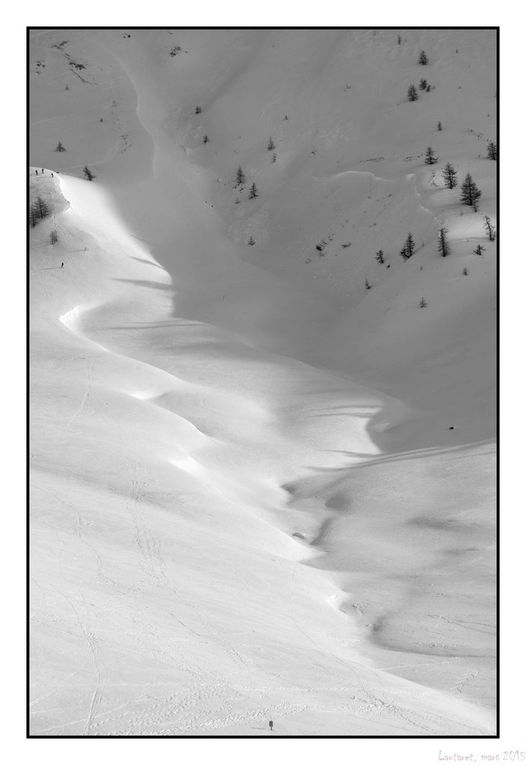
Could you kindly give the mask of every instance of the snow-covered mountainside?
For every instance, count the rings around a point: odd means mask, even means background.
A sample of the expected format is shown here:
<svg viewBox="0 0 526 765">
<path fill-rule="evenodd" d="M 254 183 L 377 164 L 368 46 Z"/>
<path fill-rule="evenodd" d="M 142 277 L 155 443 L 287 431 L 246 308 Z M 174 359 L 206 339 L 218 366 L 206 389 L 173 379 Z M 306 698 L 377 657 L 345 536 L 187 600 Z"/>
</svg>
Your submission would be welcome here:
<svg viewBox="0 0 526 765">
<path fill-rule="evenodd" d="M 496 139 L 495 31 L 487 30 L 58 30 L 33 30 L 30 43 L 31 191 L 31 276 L 31 732 L 35 735 L 267 735 L 269 718 L 281 735 L 486 735 L 495 731 L 495 413 L 495 242 L 488 239 L 484 222 L 495 225 L 495 162 L 487 157 L 487 143 Z M 477 209 L 460 202 L 460 186 L 469 172 L 482 194 Z M 448 190 L 441 171 L 449 161 L 457 172 L 458 186 Z M 411 258 L 399 255 L 410 231 L 416 247 Z M 447 258 L 437 251 L 439 229 L 446 229 Z M 438 161 L 425 164 L 428 146 Z M 419 98 L 407 100 L 411 83 Z"/>
</svg>

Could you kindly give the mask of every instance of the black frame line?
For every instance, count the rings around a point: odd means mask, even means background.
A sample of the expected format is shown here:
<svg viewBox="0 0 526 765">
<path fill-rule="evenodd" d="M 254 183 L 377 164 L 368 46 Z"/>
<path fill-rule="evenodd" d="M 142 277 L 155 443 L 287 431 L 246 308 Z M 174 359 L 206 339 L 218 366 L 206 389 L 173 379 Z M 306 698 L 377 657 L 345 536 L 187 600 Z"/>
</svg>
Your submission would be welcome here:
<svg viewBox="0 0 526 765">
<path fill-rule="evenodd" d="M 34 31 L 71 30 L 275 30 L 464 30 L 493 30 L 496 34 L 496 141 L 499 148 L 497 160 L 496 217 L 497 228 L 496 251 L 497 266 L 496 279 L 496 328 L 497 332 L 496 353 L 496 476 L 497 497 L 496 502 L 496 716 L 496 734 L 476 735 L 355 735 L 345 734 L 323 735 L 283 735 L 274 733 L 270 736 L 240 735 L 199 735 L 189 734 L 158 736 L 154 735 L 88 736 L 66 734 L 62 735 L 30 734 L 30 655 L 29 651 L 30 631 L 30 562 L 30 419 L 29 387 L 30 381 L 30 312 L 29 308 L 30 292 L 29 257 L 30 245 L 29 220 L 26 221 L 26 668 L 26 739 L 258 739 L 353 739 L 404 740 L 492 740 L 501 738 L 500 628 L 500 471 L 501 463 L 500 440 L 500 111 L 500 26 L 349 26 L 176 26 L 26 26 L 26 172 L 29 177 L 30 159 L 30 35 Z M 29 210 L 29 181 L 26 185 L 26 210 Z"/>
</svg>

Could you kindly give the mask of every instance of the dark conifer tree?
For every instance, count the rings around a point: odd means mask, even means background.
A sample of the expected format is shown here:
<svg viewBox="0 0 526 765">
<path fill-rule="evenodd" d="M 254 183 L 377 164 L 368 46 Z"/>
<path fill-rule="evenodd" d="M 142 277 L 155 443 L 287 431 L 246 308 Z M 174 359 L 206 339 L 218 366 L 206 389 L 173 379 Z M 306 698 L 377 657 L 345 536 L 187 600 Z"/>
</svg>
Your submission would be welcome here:
<svg viewBox="0 0 526 765">
<path fill-rule="evenodd" d="M 259 196 L 259 194 L 257 190 L 256 185 L 254 182 L 251 186 L 249 194 L 249 199 L 253 199 Z"/>
<path fill-rule="evenodd" d="M 400 252 L 400 255 L 406 260 L 412 257 L 415 251 L 415 244 L 413 236 L 411 232 L 409 232 L 403 247 Z"/>
<path fill-rule="evenodd" d="M 370 290 L 372 285 L 371 285 L 367 279 L 365 281 L 365 288 L 366 290 Z"/>
<path fill-rule="evenodd" d="M 35 227 L 40 220 L 50 215 L 51 211 L 49 205 L 39 196 L 31 205 L 29 213 L 29 220 L 31 227 Z"/>
<path fill-rule="evenodd" d="M 208 143 L 210 139 L 209 139 L 208 135 L 205 134 L 203 138 L 203 142 L 204 144 Z"/>
<path fill-rule="evenodd" d="M 471 206 L 476 210 L 478 201 L 480 199 L 481 193 L 469 173 L 468 172 L 461 187 L 461 202 L 466 205 Z"/>
<path fill-rule="evenodd" d="M 411 84 L 408 89 L 407 96 L 408 94 L 408 100 L 411 102 L 418 100 L 418 94 L 416 88 L 413 83 Z"/>
<path fill-rule="evenodd" d="M 494 141 L 490 141 L 488 142 L 487 151 L 487 157 L 492 160 L 497 160 L 497 146 L 495 142 Z"/>
<path fill-rule="evenodd" d="M 202 108 L 200 106 L 196 106 L 195 109 L 195 114 L 200 114 L 202 112 Z"/>
<path fill-rule="evenodd" d="M 255 244 L 255 240 L 253 236 L 251 235 L 247 243 L 250 246 L 254 246 Z"/>
<path fill-rule="evenodd" d="M 376 260 L 379 264 L 384 264 L 384 254 L 382 249 L 381 249 L 377 251 L 375 256 Z"/>
<path fill-rule="evenodd" d="M 428 304 L 424 297 L 422 297 L 420 301 L 419 306 L 420 308 L 424 308 L 427 307 Z"/>
<path fill-rule="evenodd" d="M 246 178 L 241 166 L 237 168 L 236 177 L 235 187 L 241 186 L 245 184 Z"/>
<path fill-rule="evenodd" d="M 36 209 L 35 204 L 32 204 L 30 208 L 29 214 L 29 218 L 30 226 L 34 228 L 37 224 L 39 219 L 38 213 Z"/>
<path fill-rule="evenodd" d="M 430 62 L 429 61 L 427 54 L 422 50 L 419 55 L 418 62 L 421 65 L 426 65 Z"/>
<path fill-rule="evenodd" d="M 39 196 L 34 203 L 37 214 L 39 219 L 47 217 L 50 213 L 50 209 L 47 203 Z"/>
<path fill-rule="evenodd" d="M 425 164 L 432 165 L 430 164 L 435 164 L 438 160 L 438 158 L 434 153 L 431 147 L 426 148 L 425 160 Z"/>
<path fill-rule="evenodd" d="M 474 254 L 481 256 L 485 250 L 484 246 L 483 248 L 480 244 L 478 245 L 477 245 L 474 251 Z"/>
<path fill-rule="evenodd" d="M 55 149 L 56 152 L 65 152 L 66 150 L 61 141 L 59 141 Z"/>
<path fill-rule="evenodd" d="M 457 172 L 452 165 L 448 162 L 442 171 L 442 175 L 445 181 L 447 188 L 452 189 L 457 186 L 457 177 L 456 179 Z"/>
<path fill-rule="evenodd" d="M 422 78 L 419 83 L 419 89 L 424 91 L 425 90 L 426 90 L 428 84 L 426 79 Z"/>
<path fill-rule="evenodd" d="M 274 151 L 275 147 L 275 144 L 272 138 L 272 136 L 269 140 L 267 147 L 267 151 Z"/>
<path fill-rule="evenodd" d="M 439 121 L 437 125 L 437 129 L 438 131 L 442 131 L 443 129 L 442 127 L 442 123 Z"/>
<path fill-rule="evenodd" d="M 441 256 L 445 257 L 450 254 L 450 250 L 449 243 L 446 236 L 448 230 L 444 227 L 440 227 L 438 235 L 438 249 Z"/>
<path fill-rule="evenodd" d="M 485 218 L 484 227 L 490 241 L 494 241 L 495 239 L 496 234 L 495 232 L 495 228 L 491 223 L 490 217 L 486 215 Z"/>
</svg>

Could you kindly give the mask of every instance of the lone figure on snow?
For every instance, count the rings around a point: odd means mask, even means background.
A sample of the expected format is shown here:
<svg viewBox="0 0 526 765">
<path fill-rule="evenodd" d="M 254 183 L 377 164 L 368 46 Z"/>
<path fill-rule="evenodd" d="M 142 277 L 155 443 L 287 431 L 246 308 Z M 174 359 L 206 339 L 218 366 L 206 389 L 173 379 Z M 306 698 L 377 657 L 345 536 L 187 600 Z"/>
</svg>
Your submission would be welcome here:
<svg viewBox="0 0 526 765">
<path fill-rule="evenodd" d="M 65 267 L 64 266 L 64 262 L 61 263 L 61 268 Z"/>
<path fill-rule="evenodd" d="M 271 733 L 273 729 L 273 722 L 271 719 L 269 722 L 269 726 Z"/>
</svg>

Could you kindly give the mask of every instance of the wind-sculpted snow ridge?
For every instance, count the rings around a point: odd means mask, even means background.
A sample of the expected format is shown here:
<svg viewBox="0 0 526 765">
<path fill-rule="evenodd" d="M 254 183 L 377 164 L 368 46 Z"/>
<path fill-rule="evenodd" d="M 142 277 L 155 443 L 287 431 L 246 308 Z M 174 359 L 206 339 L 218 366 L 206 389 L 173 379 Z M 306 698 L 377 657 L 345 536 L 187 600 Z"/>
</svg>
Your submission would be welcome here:
<svg viewBox="0 0 526 765">
<path fill-rule="evenodd" d="M 494 466 L 491 413 L 492 243 L 483 258 L 471 255 L 485 211 L 491 212 L 492 164 L 475 157 L 456 90 L 459 82 L 475 115 L 490 113 L 483 34 L 409 31 L 399 47 L 394 33 L 156 30 L 51 30 L 34 37 L 35 81 L 32 199 L 44 194 L 52 213 L 31 229 L 32 437 L 31 445 L 32 659 L 31 731 L 33 735 L 266 735 L 270 717 L 283 735 L 487 735 L 494 732 Z M 416 141 L 426 145 L 429 113 L 449 127 L 439 151 L 483 178 L 486 205 L 478 216 L 445 198 L 434 170 L 407 159 Z M 435 87 L 425 116 L 393 96 L 395 81 L 420 73 L 411 60 L 424 46 L 431 54 Z M 445 219 L 455 251 L 449 259 L 436 257 L 435 226 Z M 254 200 L 232 183 L 239 164 L 261 192 Z M 405 264 L 396 252 L 409 228 L 417 235 L 417 253 Z M 93 182 L 78 179 L 85 164 L 96 174 Z M 379 246 L 387 252 L 383 267 L 373 260 Z M 270 134 L 276 143 L 276 162 L 266 147 Z M 374 71 L 378 86 L 370 93 L 365 86 Z M 417 308 L 422 294 L 429 298 L 428 310 Z M 53 151 L 59 139 L 67 152 Z"/>
</svg>

